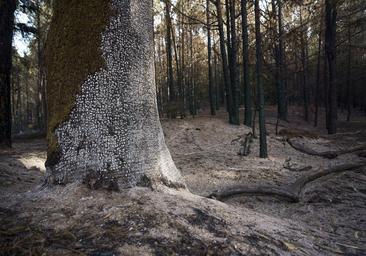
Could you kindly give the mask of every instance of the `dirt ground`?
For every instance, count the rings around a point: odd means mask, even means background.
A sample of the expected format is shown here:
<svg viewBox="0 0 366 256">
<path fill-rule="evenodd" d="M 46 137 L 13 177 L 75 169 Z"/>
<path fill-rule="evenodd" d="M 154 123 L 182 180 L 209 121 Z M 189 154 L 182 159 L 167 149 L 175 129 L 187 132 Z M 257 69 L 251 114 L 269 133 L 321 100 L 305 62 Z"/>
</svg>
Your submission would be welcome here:
<svg viewBox="0 0 366 256">
<path fill-rule="evenodd" d="M 301 177 L 338 165 L 358 163 L 366 160 L 357 152 L 344 154 L 332 159 L 301 153 L 288 144 L 284 137 L 275 134 L 276 119 L 274 110 L 268 110 L 267 117 L 269 159 L 259 159 L 258 139 L 254 139 L 249 157 L 238 156 L 239 146 L 238 137 L 247 134 L 251 129 L 245 126 L 232 126 L 227 123 L 225 112 L 221 112 L 215 117 L 204 115 L 192 118 L 162 121 L 167 143 L 176 164 L 185 178 L 189 191 L 178 191 L 162 187 L 157 192 L 146 188 L 134 188 L 119 192 L 91 191 L 80 185 L 74 184 L 63 187 L 42 187 L 46 146 L 44 139 L 37 139 L 17 141 L 12 150 L 0 150 L 0 255 L 188 255 L 366 255 L 366 167 L 330 174 L 308 183 L 301 190 L 298 202 L 291 202 L 275 195 L 242 194 L 219 200 L 206 198 L 212 193 L 237 186 L 259 187 L 265 186 L 284 190 Z M 316 137 L 297 138 L 304 144 L 318 152 L 340 150 L 366 144 L 366 118 L 358 115 L 351 123 L 339 122 L 339 135 L 327 136 L 324 130 L 313 128 L 310 124 L 303 122 L 296 111 L 292 111 L 290 123 L 280 122 L 280 129 L 305 129 Z"/>
</svg>

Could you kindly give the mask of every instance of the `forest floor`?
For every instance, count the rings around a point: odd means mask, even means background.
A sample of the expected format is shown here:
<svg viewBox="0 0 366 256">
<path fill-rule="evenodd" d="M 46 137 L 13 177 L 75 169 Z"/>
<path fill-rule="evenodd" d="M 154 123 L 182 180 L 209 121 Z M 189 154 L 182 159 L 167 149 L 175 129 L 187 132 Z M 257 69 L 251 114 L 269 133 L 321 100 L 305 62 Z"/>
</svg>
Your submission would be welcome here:
<svg viewBox="0 0 366 256">
<path fill-rule="evenodd" d="M 41 139 L 23 140 L 14 143 L 13 150 L 0 150 L 0 255 L 91 255 L 95 256 L 128 255 L 328 255 L 366 255 L 366 168 L 357 166 L 365 163 L 365 149 L 345 154 L 344 149 L 355 149 L 366 144 L 366 117 L 356 116 L 350 123 L 339 121 L 339 135 L 326 136 L 325 130 L 315 128 L 301 119 L 296 111 L 292 111 L 290 123 L 280 122 L 279 130 L 285 129 L 290 132 L 275 133 L 276 121 L 275 112 L 272 108 L 267 114 L 269 159 L 259 159 L 258 139 L 253 139 L 250 156 L 239 156 L 240 141 L 236 139 L 251 131 L 250 127 L 229 125 L 223 112 L 214 117 L 203 115 L 193 118 L 162 121 L 167 143 L 177 167 L 181 170 L 190 192 L 167 189 L 163 192 L 142 188 L 134 188 L 119 192 L 91 191 L 80 185 L 46 188 L 41 186 L 46 155 L 46 142 Z M 320 155 L 324 152 L 338 152 L 337 157 L 314 156 L 302 153 L 287 142 L 292 141 Z M 215 199 L 206 198 L 237 187 L 237 192 Z M 283 195 L 282 191 L 296 191 L 295 195 Z M 302 183 L 304 177 L 314 177 Z"/>
</svg>

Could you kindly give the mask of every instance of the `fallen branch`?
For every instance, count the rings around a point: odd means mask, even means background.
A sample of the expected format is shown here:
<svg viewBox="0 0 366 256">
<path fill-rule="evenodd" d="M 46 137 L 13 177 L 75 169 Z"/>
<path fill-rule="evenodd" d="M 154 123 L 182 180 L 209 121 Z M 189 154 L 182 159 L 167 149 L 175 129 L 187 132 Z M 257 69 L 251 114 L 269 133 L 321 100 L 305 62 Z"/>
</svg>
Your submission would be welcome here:
<svg viewBox="0 0 366 256">
<path fill-rule="evenodd" d="M 291 162 L 291 158 L 290 158 L 288 159 L 287 159 L 283 165 L 283 169 L 284 168 L 290 171 L 297 172 L 301 172 L 308 171 L 312 169 L 312 166 L 310 166 L 298 167 L 298 168 L 291 166 L 290 160 Z"/>
<path fill-rule="evenodd" d="M 359 130 L 355 132 L 349 132 L 339 133 L 328 135 L 326 135 L 326 138 L 335 138 L 339 136 L 344 136 L 357 135 L 361 133 L 361 131 Z"/>
<path fill-rule="evenodd" d="M 366 149 L 366 145 L 360 145 L 352 148 L 346 149 L 337 150 L 320 152 L 316 151 L 313 149 L 305 146 L 305 144 L 301 143 L 297 140 L 292 139 L 288 139 L 287 141 L 290 146 L 299 151 L 306 154 L 314 156 L 318 156 L 323 157 L 329 159 L 333 159 L 341 155 L 351 153 L 362 151 Z"/>
<path fill-rule="evenodd" d="M 299 195 L 304 187 L 309 183 L 325 176 L 332 174 L 341 173 L 341 172 L 350 171 L 356 170 L 362 167 L 366 166 L 366 161 L 360 161 L 362 162 L 345 164 L 333 166 L 323 170 L 318 171 L 314 171 L 309 174 L 309 173 L 297 179 L 290 187 L 290 189 Z"/>
<path fill-rule="evenodd" d="M 235 186 L 237 187 L 233 187 L 226 189 L 218 191 L 219 190 L 215 191 L 208 196 L 210 198 L 214 198 L 220 200 L 237 195 L 244 195 L 242 194 L 251 195 L 269 195 L 281 197 L 287 201 L 292 202 L 298 202 L 298 197 L 290 191 L 287 191 L 277 187 L 271 186 L 255 186 L 251 187 L 243 186 Z"/>
<path fill-rule="evenodd" d="M 334 166 L 320 171 L 314 171 L 303 176 L 297 179 L 294 183 L 289 186 L 282 188 L 283 187 L 263 185 L 255 186 L 239 186 L 227 188 L 221 190 L 217 190 L 211 193 L 208 197 L 213 198 L 220 200 L 233 196 L 238 195 L 263 195 L 276 196 L 281 198 L 289 202 L 299 202 L 301 198 L 301 193 L 304 187 L 309 183 L 327 175 L 348 171 L 356 170 L 362 167 L 366 166 L 366 161 L 356 163 L 346 164 Z"/>
</svg>

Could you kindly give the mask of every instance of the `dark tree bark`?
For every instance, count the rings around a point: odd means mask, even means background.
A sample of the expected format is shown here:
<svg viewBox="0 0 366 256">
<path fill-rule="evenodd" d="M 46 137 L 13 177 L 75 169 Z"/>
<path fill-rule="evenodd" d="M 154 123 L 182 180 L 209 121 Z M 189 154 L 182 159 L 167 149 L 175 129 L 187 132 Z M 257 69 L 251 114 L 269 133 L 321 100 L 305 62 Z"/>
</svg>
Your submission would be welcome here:
<svg viewBox="0 0 366 256">
<path fill-rule="evenodd" d="M 336 76 L 336 30 L 337 8 L 337 0 L 325 0 L 325 11 L 326 15 L 325 22 L 325 53 L 327 60 L 327 68 L 328 90 L 328 101 L 329 105 L 328 114 L 328 133 L 333 134 L 337 132 L 337 99 Z"/>
<path fill-rule="evenodd" d="M 16 0 L 4 0 L 0 2 L 0 145 L 11 147 L 11 126 L 12 122 L 11 113 L 11 80 L 12 58 L 12 42 L 13 36 L 14 18 L 14 14 L 16 7 Z"/>
<path fill-rule="evenodd" d="M 308 122 L 309 120 L 309 96 L 308 79 L 307 72 L 308 74 L 307 53 L 307 42 L 308 44 L 307 35 L 307 26 L 303 24 L 302 15 L 302 11 L 300 8 L 300 23 L 302 28 L 301 35 L 301 53 L 302 73 L 303 99 L 304 116 L 304 120 Z"/>
<path fill-rule="evenodd" d="M 165 3 L 165 12 L 166 34 L 166 46 L 167 68 L 167 82 L 169 90 L 169 116 L 174 119 L 176 116 L 176 110 L 174 105 L 176 104 L 176 93 L 174 85 L 174 75 L 173 66 L 172 45 L 172 26 L 170 12 L 171 7 L 170 2 L 166 0 Z"/>
<path fill-rule="evenodd" d="M 241 6 L 242 28 L 242 33 L 243 55 L 243 73 L 244 95 L 244 102 L 245 106 L 244 117 L 244 124 L 248 126 L 252 126 L 252 112 L 253 114 L 252 107 L 252 90 L 250 82 L 249 58 L 249 48 L 248 29 L 247 6 L 247 0 L 241 0 Z"/>
<path fill-rule="evenodd" d="M 277 14 L 278 32 L 276 33 L 278 36 L 278 43 L 276 51 L 276 69 L 277 79 L 276 83 L 278 106 L 278 117 L 283 120 L 287 120 L 287 103 L 285 90 L 284 73 L 284 45 L 283 41 L 284 41 L 283 37 L 284 35 L 283 31 L 282 18 L 282 0 L 277 0 L 278 13 Z M 276 11 L 274 7 L 275 14 L 276 16 Z"/>
<path fill-rule="evenodd" d="M 37 95 L 36 104 L 37 114 L 36 112 L 37 118 L 37 126 L 40 131 L 45 132 L 47 124 L 47 109 L 45 95 L 45 82 L 44 75 L 45 77 L 44 66 L 44 55 L 42 41 L 43 40 L 42 33 L 43 33 L 41 23 L 41 5 L 39 0 L 36 0 L 35 4 L 36 8 L 35 12 L 36 17 L 37 33 L 35 34 L 36 38 L 37 46 Z"/>
<path fill-rule="evenodd" d="M 322 39 L 321 41 L 322 35 L 321 30 L 322 32 L 322 26 L 320 26 L 318 36 L 318 43 L 317 62 L 317 68 L 316 81 L 316 85 L 315 94 L 316 92 L 315 99 L 315 109 L 314 122 L 314 126 L 317 127 L 318 125 L 319 106 L 320 102 L 320 94 L 321 96 L 320 87 L 320 73 L 321 55 Z"/>
<path fill-rule="evenodd" d="M 54 6 L 54 15 L 48 37 L 46 54 L 47 58 L 46 62 L 48 74 L 47 96 L 49 111 L 47 172 L 48 182 L 56 184 L 79 183 L 83 182 L 92 189 L 117 189 L 132 187 L 137 185 L 148 186 L 163 184 L 176 187 L 184 186 L 180 173 L 175 166 L 165 142 L 158 116 L 154 78 L 154 58 L 152 0 L 84 0 L 74 1 L 58 0 Z M 65 38 L 69 40 L 59 40 Z"/>
<path fill-rule="evenodd" d="M 230 78 L 228 61 L 226 49 L 225 44 L 225 38 L 223 25 L 222 10 L 221 2 L 219 1 L 215 2 L 216 6 L 218 23 L 219 36 L 220 44 L 220 48 L 222 63 L 223 72 L 223 76 L 225 87 L 227 104 L 227 108 L 229 113 L 229 123 L 233 123 L 232 116 L 232 107 L 233 101 L 231 89 L 231 85 Z"/>
<path fill-rule="evenodd" d="M 257 102 L 256 106 L 259 114 L 259 124 L 260 146 L 260 158 L 268 158 L 267 147 L 266 129 L 265 125 L 264 102 L 264 95 L 261 81 L 262 63 L 262 46 L 260 26 L 260 15 L 259 0 L 254 0 L 255 6 L 255 21 L 256 43 L 256 78 Z"/>
<path fill-rule="evenodd" d="M 213 81 L 212 62 L 212 52 L 211 33 L 211 25 L 210 4 L 210 0 L 207 0 L 206 3 L 207 24 L 207 36 L 208 46 L 207 44 L 208 52 L 208 75 L 209 91 L 210 109 L 211 115 L 215 115 L 216 114 L 215 97 L 213 85 Z"/>
<path fill-rule="evenodd" d="M 237 62 L 237 53 L 238 55 L 237 46 L 236 24 L 235 19 L 236 16 L 235 11 L 235 2 L 234 0 L 230 0 L 229 8 L 230 16 L 230 27 L 231 34 L 230 32 L 231 39 L 230 41 L 231 45 L 230 50 L 231 48 L 230 54 L 229 56 L 231 60 L 230 63 L 230 68 L 231 84 L 233 104 L 232 105 L 232 124 L 238 125 L 240 124 L 239 117 L 239 105 L 240 101 L 239 99 L 240 91 L 237 85 L 238 85 Z"/>
<path fill-rule="evenodd" d="M 185 60 L 184 56 L 185 44 L 185 32 L 184 17 L 180 12 L 178 15 L 179 25 L 178 24 L 179 41 L 179 45 L 178 50 L 179 60 L 177 65 L 179 66 L 178 73 L 178 82 L 180 98 L 180 112 L 181 118 L 185 118 L 186 114 L 185 101 L 186 100 L 185 95 L 185 89 L 184 76 L 185 64 L 184 60 Z M 183 11 L 185 7 L 184 5 L 184 1 L 183 1 L 179 3 L 179 8 Z"/>
<path fill-rule="evenodd" d="M 190 24 L 189 36 L 190 44 L 189 42 L 190 47 L 189 51 L 190 57 L 190 65 L 189 84 L 189 97 L 190 113 L 192 116 L 196 116 L 197 114 L 196 96 L 195 83 L 194 74 L 195 72 L 194 67 L 195 65 L 193 55 L 194 57 L 193 38 L 193 30 L 191 25 Z"/>
<path fill-rule="evenodd" d="M 350 122 L 351 118 L 351 104 L 352 99 L 351 88 L 351 77 L 352 57 L 352 49 L 351 42 L 352 44 L 351 29 L 351 25 L 349 20 L 348 24 L 347 33 L 348 46 L 347 65 L 347 89 L 346 94 L 347 100 L 346 98 L 347 110 L 347 121 Z"/>
</svg>

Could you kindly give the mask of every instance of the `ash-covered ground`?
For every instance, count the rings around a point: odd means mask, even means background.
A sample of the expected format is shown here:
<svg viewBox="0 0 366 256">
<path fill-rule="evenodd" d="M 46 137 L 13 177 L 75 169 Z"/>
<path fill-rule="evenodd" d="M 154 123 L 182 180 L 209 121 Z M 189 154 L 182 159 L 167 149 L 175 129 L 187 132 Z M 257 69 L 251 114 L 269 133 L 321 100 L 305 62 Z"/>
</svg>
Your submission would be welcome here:
<svg viewBox="0 0 366 256">
<path fill-rule="evenodd" d="M 13 149 L 0 151 L 0 255 L 206 255 L 366 255 L 366 166 L 327 174 L 308 182 L 300 189 L 297 202 L 289 201 L 275 193 L 244 193 L 226 197 L 219 200 L 207 198 L 213 191 L 221 191 L 238 186 L 254 189 L 264 187 L 285 190 L 293 186 L 300 179 L 333 167 L 365 162 L 363 150 L 344 154 L 332 159 L 302 153 L 288 144 L 286 135 L 276 135 L 276 118 L 273 110 L 267 113 L 269 159 L 259 159 L 258 139 L 253 139 L 250 156 L 238 156 L 241 141 L 236 139 L 250 132 L 251 128 L 244 126 L 230 126 L 227 122 L 225 113 L 221 112 L 215 117 L 203 115 L 193 118 L 162 121 L 167 144 L 177 165 L 184 177 L 190 192 L 165 189 L 154 191 L 147 188 L 134 188 L 119 192 L 91 191 L 81 185 L 73 184 L 68 186 L 42 187 L 46 154 L 46 142 L 41 139 L 30 139 L 15 142 Z M 321 153 L 327 151 L 335 152 L 359 147 L 366 144 L 366 118 L 359 115 L 350 123 L 339 121 L 339 135 L 327 136 L 324 130 L 315 128 L 301 120 L 293 110 L 294 115 L 290 117 L 290 123 L 280 121 L 278 130 L 284 129 L 291 130 L 300 129 L 307 132 L 298 134 L 293 138 L 314 151 Z"/>
</svg>

